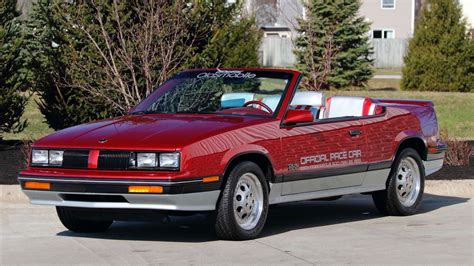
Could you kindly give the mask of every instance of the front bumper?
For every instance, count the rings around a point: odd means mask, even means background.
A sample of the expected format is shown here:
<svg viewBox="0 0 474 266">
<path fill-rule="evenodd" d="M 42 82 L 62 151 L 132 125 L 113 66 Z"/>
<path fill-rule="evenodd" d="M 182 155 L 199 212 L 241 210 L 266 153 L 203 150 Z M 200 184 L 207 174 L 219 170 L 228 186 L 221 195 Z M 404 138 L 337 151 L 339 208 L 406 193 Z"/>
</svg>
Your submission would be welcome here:
<svg viewBox="0 0 474 266">
<path fill-rule="evenodd" d="M 111 180 L 83 178 L 65 178 L 30 176 L 18 176 L 23 191 L 30 199 L 32 204 L 87 208 L 134 209 L 168 210 L 185 211 L 210 211 L 215 210 L 216 205 L 220 192 L 220 182 L 206 183 L 202 183 L 201 179 L 197 179 L 182 181 L 172 181 L 126 180 Z M 163 186 L 163 193 L 158 193 L 153 194 L 145 193 L 128 193 L 128 185 L 158 185 Z M 51 184 L 50 190 L 26 189 L 24 185 L 26 181 L 43 182 L 47 182 Z"/>
</svg>

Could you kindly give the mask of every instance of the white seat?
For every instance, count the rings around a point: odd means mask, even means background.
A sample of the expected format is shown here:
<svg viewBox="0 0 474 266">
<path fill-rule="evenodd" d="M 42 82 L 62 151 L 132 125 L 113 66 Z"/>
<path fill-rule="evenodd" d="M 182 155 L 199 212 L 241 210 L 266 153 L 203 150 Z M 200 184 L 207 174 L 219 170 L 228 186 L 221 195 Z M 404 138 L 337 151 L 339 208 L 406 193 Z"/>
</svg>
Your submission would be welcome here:
<svg viewBox="0 0 474 266">
<path fill-rule="evenodd" d="M 328 98 L 326 106 L 326 111 L 324 116 L 327 118 L 331 118 L 349 116 L 354 116 L 356 117 L 370 115 L 374 114 L 375 109 L 375 105 L 370 98 L 364 97 L 338 96 L 334 96 Z"/>
<path fill-rule="evenodd" d="M 301 92 L 296 92 L 290 105 L 291 106 L 309 106 L 318 107 L 318 108 L 325 105 L 325 96 L 323 92 L 309 91 L 299 91 Z"/>
<path fill-rule="evenodd" d="M 255 99 L 255 93 L 243 92 L 234 92 L 230 93 L 226 93 L 221 96 L 221 106 L 225 108 L 234 107 L 238 107 L 249 101 L 251 101 Z"/>
</svg>

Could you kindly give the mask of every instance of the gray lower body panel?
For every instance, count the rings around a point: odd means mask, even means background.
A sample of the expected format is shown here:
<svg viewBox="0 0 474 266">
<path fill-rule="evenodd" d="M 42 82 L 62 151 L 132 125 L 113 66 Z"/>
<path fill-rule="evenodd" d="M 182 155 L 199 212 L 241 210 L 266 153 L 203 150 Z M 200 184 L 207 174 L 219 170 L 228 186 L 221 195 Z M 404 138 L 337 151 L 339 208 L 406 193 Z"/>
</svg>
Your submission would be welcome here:
<svg viewBox="0 0 474 266">
<path fill-rule="evenodd" d="M 111 195 L 115 196 L 119 195 L 126 199 L 126 202 L 100 202 L 78 201 L 66 200 L 61 196 L 64 192 L 32 190 L 22 190 L 30 199 L 33 204 L 75 207 L 88 208 L 106 208 L 129 209 L 151 209 L 166 210 L 189 211 L 214 211 L 220 192 L 219 190 L 193 193 L 179 194 L 125 194 L 75 193 L 67 192 L 67 194 L 92 195 L 102 195 L 106 196 Z"/>
<path fill-rule="evenodd" d="M 369 192 L 383 190 L 386 188 L 386 183 L 390 170 L 391 169 L 383 169 L 367 172 L 342 175 L 296 181 L 281 183 L 271 184 L 271 191 L 269 200 L 270 204 L 275 204 L 287 202 L 315 199 L 349 194 Z M 337 187 L 333 182 L 339 182 L 342 180 L 349 180 L 347 179 L 363 180 L 361 185 L 358 181 L 353 186 L 350 185 L 342 187 L 341 186 Z M 311 188 L 311 190 L 307 189 L 303 190 L 302 188 Z"/>
<path fill-rule="evenodd" d="M 136 194 L 98 193 L 68 192 L 33 190 L 26 189 L 22 191 L 30 198 L 32 204 L 88 208 L 141 209 L 171 210 L 182 211 L 214 211 L 220 194 L 220 190 L 201 192 L 177 194 Z M 269 197 L 269 203 L 272 204 L 313 199 L 342 195 L 375 191 L 385 189 L 386 183 L 390 169 L 382 169 L 368 172 L 349 174 L 281 183 L 270 183 L 271 191 Z M 125 202 L 112 202 L 90 201 L 70 200 L 64 197 L 64 194 L 88 195 L 101 196 L 120 196 L 124 198 Z M 341 182 L 341 181 L 353 180 L 357 182 Z"/>
<path fill-rule="evenodd" d="M 123 194 L 89 193 L 92 195 L 118 195 L 124 197 L 127 202 L 96 202 L 65 200 L 62 196 L 63 192 L 32 190 L 24 190 L 24 193 L 31 199 L 31 203 L 36 204 L 89 208 L 145 209 L 188 211 L 214 211 L 220 194 L 220 190 L 201 192 L 178 194 Z M 272 204 L 322 198 L 350 194 L 378 191 L 386 189 L 386 182 L 390 172 L 390 168 L 365 172 L 333 176 L 280 183 L 270 183 L 271 188 L 269 198 L 269 203 Z M 426 175 L 432 174 L 442 168 L 443 163 L 443 159 L 423 161 Z M 74 194 L 87 195 L 88 193 L 74 193 L 68 192 L 68 194 Z"/>
<path fill-rule="evenodd" d="M 435 160 L 423 161 L 423 162 L 425 169 L 425 175 L 427 176 L 434 173 L 438 171 L 442 168 L 444 160 L 445 159 L 439 159 Z"/>
</svg>

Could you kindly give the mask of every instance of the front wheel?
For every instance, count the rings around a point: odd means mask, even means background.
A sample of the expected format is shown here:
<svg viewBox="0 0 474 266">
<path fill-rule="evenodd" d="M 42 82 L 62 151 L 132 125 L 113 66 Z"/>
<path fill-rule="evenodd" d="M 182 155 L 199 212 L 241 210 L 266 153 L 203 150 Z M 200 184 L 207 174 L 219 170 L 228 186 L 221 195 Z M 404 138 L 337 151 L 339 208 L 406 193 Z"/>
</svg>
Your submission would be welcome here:
<svg viewBox="0 0 474 266">
<path fill-rule="evenodd" d="M 415 214 L 419 208 L 423 196 L 425 175 L 423 164 L 418 152 L 410 148 L 406 148 L 398 155 L 392 167 L 386 190 L 375 192 L 372 196 L 377 209 L 383 214 L 399 216 L 410 215 Z"/>
<path fill-rule="evenodd" d="M 61 207 L 56 207 L 58 216 L 63 225 L 68 229 L 75 232 L 82 233 L 90 233 L 103 232 L 107 230 L 113 222 L 112 220 L 96 220 L 85 217 L 83 213 L 80 214 L 76 212 L 71 208 L 67 207 Z"/>
<path fill-rule="evenodd" d="M 263 173 L 259 166 L 252 162 L 247 161 L 237 164 L 231 171 L 228 177 L 220 200 L 217 207 L 216 223 L 215 230 L 218 237 L 222 239 L 237 240 L 244 240 L 256 238 L 264 227 L 268 211 L 268 186 Z"/>
</svg>

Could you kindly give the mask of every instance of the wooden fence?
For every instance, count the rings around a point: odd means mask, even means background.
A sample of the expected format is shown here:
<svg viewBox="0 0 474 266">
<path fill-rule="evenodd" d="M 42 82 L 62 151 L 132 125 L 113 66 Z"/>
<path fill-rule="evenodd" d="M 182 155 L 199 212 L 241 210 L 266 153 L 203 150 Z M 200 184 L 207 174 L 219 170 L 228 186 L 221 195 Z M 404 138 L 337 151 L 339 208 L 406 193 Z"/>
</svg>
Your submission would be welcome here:
<svg viewBox="0 0 474 266">
<path fill-rule="evenodd" d="M 398 68 L 403 66 L 404 62 L 404 58 L 407 48 L 409 39 L 374 39 L 370 42 L 372 42 L 373 50 L 374 66 L 378 68 Z"/>
<path fill-rule="evenodd" d="M 263 66 L 276 67 L 290 67 L 294 65 L 296 61 L 295 57 L 293 53 L 294 48 L 292 40 L 289 38 L 283 38 L 271 36 L 263 38 L 259 53 L 260 57 L 260 62 Z M 372 39 L 371 41 L 373 49 L 374 66 L 378 68 L 398 68 L 403 66 L 403 60 L 408 44 L 408 39 Z"/>
<path fill-rule="evenodd" d="M 263 66 L 276 67 L 290 67 L 294 65 L 296 61 L 295 57 L 293 53 L 294 48 L 292 40 L 289 38 L 283 38 L 271 36 L 262 38 L 262 43 L 260 49 L 260 62 Z"/>
</svg>

